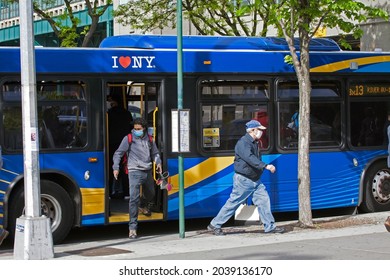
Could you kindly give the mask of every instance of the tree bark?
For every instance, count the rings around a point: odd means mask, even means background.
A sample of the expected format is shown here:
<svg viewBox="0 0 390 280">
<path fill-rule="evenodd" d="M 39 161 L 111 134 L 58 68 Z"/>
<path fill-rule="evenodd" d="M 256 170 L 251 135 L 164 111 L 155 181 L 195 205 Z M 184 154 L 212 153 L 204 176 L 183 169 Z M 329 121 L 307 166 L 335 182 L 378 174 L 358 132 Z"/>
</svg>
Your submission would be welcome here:
<svg viewBox="0 0 390 280">
<path fill-rule="evenodd" d="M 298 152 L 298 187 L 299 209 L 299 222 L 302 227 L 313 227 L 311 206 L 310 181 L 310 141 L 310 106 L 311 86 L 310 73 L 309 50 L 309 45 L 310 39 L 307 32 L 300 32 L 301 34 L 300 66 L 297 74 L 299 85 L 299 129 Z"/>
</svg>

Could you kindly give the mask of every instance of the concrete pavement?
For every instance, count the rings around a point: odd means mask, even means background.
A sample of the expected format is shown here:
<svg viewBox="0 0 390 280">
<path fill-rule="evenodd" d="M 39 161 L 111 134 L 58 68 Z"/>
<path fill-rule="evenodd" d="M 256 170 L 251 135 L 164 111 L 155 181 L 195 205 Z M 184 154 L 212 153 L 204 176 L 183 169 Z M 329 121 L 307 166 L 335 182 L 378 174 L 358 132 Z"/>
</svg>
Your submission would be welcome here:
<svg viewBox="0 0 390 280">
<path fill-rule="evenodd" d="M 389 212 L 375 213 L 314 219 L 317 227 L 313 229 L 303 229 L 293 226 L 297 221 L 277 222 L 278 226 L 283 225 L 287 228 L 287 232 L 283 234 L 264 234 L 261 227 L 254 225 L 248 225 L 222 228 L 227 234 L 223 236 L 215 236 L 206 230 L 186 232 L 185 238 L 180 238 L 178 234 L 169 234 L 142 236 L 134 241 L 126 238 L 121 239 L 54 245 L 55 260 L 79 260 L 83 259 L 96 260 L 158 259 L 164 260 L 171 259 L 252 259 L 260 258 L 267 259 L 289 259 L 288 250 L 295 252 L 298 248 L 301 254 L 290 255 L 291 259 L 315 259 L 311 251 L 317 251 L 316 246 L 329 239 L 328 243 L 322 243 L 322 249 L 326 251 L 321 257 L 327 259 L 348 258 L 348 254 L 343 255 L 343 251 L 354 247 L 357 251 L 352 255 L 354 259 L 385 259 L 390 260 L 390 234 L 386 230 L 384 222 L 390 214 Z M 0 251 L 0 260 L 10 260 L 14 258 L 12 250 Z M 375 235 L 373 242 L 365 242 L 361 235 Z M 328 244 L 335 244 L 338 242 L 344 245 L 331 248 Z M 255 247 L 263 253 L 267 250 L 268 254 L 256 254 Z M 366 247 L 356 249 L 357 241 Z M 284 256 L 276 254 L 282 247 Z M 376 239 L 379 244 L 372 244 Z M 337 252 L 336 258 L 331 255 Z"/>
</svg>

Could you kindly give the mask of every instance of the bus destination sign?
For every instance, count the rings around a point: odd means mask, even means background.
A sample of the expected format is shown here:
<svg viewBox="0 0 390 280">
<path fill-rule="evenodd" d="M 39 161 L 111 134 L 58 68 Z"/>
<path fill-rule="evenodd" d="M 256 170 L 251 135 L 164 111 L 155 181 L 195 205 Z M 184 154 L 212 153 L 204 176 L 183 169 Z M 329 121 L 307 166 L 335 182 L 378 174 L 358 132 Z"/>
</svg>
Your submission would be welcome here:
<svg viewBox="0 0 390 280">
<path fill-rule="evenodd" d="M 390 83 L 376 83 L 374 84 L 350 84 L 348 90 L 349 97 L 350 96 L 374 96 L 372 95 L 379 96 L 386 96 L 390 95 Z"/>
</svg>

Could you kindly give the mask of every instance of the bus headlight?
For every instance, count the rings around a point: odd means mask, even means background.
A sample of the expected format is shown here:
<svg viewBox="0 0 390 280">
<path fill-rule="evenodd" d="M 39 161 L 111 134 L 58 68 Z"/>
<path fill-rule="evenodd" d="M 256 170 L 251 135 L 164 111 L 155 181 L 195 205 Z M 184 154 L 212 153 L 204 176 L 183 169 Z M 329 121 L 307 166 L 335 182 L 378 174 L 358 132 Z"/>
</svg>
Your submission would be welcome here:
<svg viewBox="0 0 390 280">
<path fill-rule="evenodd" d="M 353 158 L 353 164 L 356 168 L 358 165 L 358 160 L 355 158 Z"/>
</svg>

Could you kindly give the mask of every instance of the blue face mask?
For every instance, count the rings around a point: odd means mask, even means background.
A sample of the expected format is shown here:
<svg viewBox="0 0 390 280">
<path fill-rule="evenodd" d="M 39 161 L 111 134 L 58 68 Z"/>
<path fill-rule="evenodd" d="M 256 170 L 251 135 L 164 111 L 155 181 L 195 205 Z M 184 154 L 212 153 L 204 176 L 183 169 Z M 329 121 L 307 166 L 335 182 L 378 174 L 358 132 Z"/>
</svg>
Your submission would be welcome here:
<svg viewBox="0 0 390 280">
<path fill-rule="evenodd" d="M 142 137 L 143 135 L 143 130 L 134 130 L 134 135 L 138 137 Z"/>
</svg>

